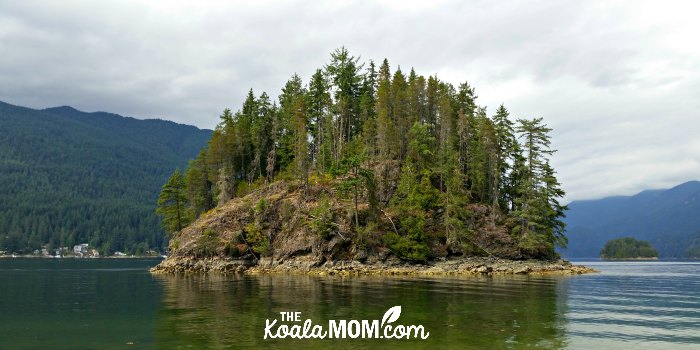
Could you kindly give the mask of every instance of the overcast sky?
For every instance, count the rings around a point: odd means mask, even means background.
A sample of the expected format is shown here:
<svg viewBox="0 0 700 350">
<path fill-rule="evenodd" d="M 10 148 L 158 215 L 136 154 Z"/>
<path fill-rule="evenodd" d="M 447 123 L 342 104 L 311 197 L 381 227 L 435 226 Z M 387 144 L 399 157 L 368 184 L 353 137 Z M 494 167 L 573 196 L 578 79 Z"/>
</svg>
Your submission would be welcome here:
<svg viewBox="0 0 700 350">
<path fill-rule="evenodd" d="M 285 81 L 296 71 L 306 82 L 315 69 L 327 64 L 330 51 L 343 45 L 364 61 L 388 58 L 392 67 L 413 68 L 421 75 L 437 74 L 440 79 L 457 84 L 466 80 L 477 89 L 478 103 L 492 112 L 503 102 L 515 117 L 542 117 L 553 129 L 553 146 L 559 150 L 552 160 L 570 200 L 636 193 L 644 189 L 668 187 L 700 177 L 700 38 L 699 6 L 690 1 L 528 1 L 327 1 L 256 1 L 244 2 L 212 1 L 20 1 L 0 0 L 0 101 L 36 108 L 67 105 L 86 111 L 106 111 L 141 118 L 160 118 L 213 129 L 223 108 L 238 109 L 249 87 L 276 97 Z"/>
</svg>

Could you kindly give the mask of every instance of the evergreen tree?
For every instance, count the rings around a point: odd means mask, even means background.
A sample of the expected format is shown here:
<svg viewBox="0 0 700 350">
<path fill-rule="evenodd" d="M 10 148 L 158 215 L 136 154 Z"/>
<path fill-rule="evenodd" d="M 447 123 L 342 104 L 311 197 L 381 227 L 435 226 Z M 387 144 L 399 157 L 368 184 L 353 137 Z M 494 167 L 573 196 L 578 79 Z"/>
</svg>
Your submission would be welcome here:
<svg viewBox="0 0 700 350">
<path fill-rule="evenodd" d="M 205 149 L 203 149 L 196 160 L 191 160 L 185 172 L 184 178 L 187 197 L 187 202 L 190 203 L 190 217 L 197 217 L 203 213 L 213 208 L 212 184 L 209 178 L 207 160 L 207 154 Z"/>
<path fill-rule="evenodd" d="M 385 240 L 395 254 L 405 259 L 417 261 L 425 261 L 428 257 L 428 250 L 427 238 L 425 230 L 427 226 L 428 212 L 437 206 L 439 198 L 439 192 L 434 187 L 431 182 L 432 171 L 429 165 L 434 154 L 430 146 L 434 141 L 426 125 L 415 123 L 409 133 L 409 149 L 397 190 L 391 203 L 399 218 L 399 228 L 402 234 L 391 233 L 386 236 Z"/>
<path fill-rule="evenodd" d="M 251 127 L 253 152 L 254 156 L 251 170 L 255 173 L 253 177 L 262 177 L 267 170 L 267 156 L 271 146 L 271 139 L 273 119 L 273 115 L 274 111 L 269 96 L 264 91 L 258 99 L 250 103 L 254 109 L 250 112 L 252 115 L 252 120 Z"/>
<path fill-rule="evenodd" d="M 308 121 L 306 113 L 306 108 L 304 96 L 300 94 L 294 102 L 294 164 L 294 172 L 303 183 L 305 191 L 308 189 L 309 153 L 308 134 L 307 135 Z"/>
<path fill-rule="evenodd" d="M 554 177 L 553 171 L 549 165 L 548 157 L 555 152 L 550 149 L 550 137 L 548 133 L 552 130 L 542 123 L 542 117 L 530 120 L 518 119 L 517 131 L 523 141 L 523 146 L 525 162 L 523 167 L 519 193 L 520 197 L 515 200 L 519 208 L 512 213 L 518 222 L 512 232 L 519 238 L 520 246 L 523 250 L 531 255 L 545 257 L 551 257 L 555 255 L 554 246 L 566 244 L 562 237 L 564 223 L 557 219 L 563 215 L 565 207 L 559 205 L 558 200 L 565 194 Z"/>
<path fill-rule="evenodd" d="M 167 182 L 163 187 L 158 199 L 158 206 L 155 212 L 162 217 L 162 225 L 165 231 L 170 235 L 181 230 L 190 223 L 190 219 L 187 210 L 187 200 L 185 184 L 184 180 L 179 170 L 175 170 Z"/>
<path fill-rule="evenodd" d="M 404 75 L 399 67 L 394 74 L 392 80 L 390 88 L 391 100 L 391 123 L 395 127 L 397 140 L 392 147 L 397 147 L 396 153 L 398 159 L 403 159 L 407 151 L 408 141 L 408 133 L 413 124 L 409 115 L 410 107 L 407 92 L 407 83 Z"/>
<path fill-rule="evenodd" d="M 376 88 L 377 74 L 374 62 L 370 61 L 369 67 L 365 75 L 362 88 L 362 93 L 360 99 L 360 118 L 362 122 L 362 137 L 365 143 L 364 149 L 367 160 L 376 155 L 378 151 L 377 144 L 376 97 Z"/>
<path fill-rule="evenodd" d="M 385 58 L 379 70 L 376 107 L 377 123 L 377 140 L 378 152 L 381 159 L 386 160 L 390 160 L 395 158 L 398 145 L 394 121 L 392 119 L 393 112 L 392 107 L 390 72 L 388 61 Z"/>
<path fill-rule="evenodd" d="M 294 156 L 295 139 L 294 132 L 294 119 L 297 112 L 296 108 L 299 101 L 300 96 L 303 96 L 306 92 L 303 86 L 301 78 L 295 73 L 290 80 L 288 80 L 279 97 L 280 106 L 276 124 L 275 137 L 277 140 L 276 155 L 279 170 L 285 169 L 292 163 Z"/>
<path fill-rule="evenodd" d="M 428 79 L 426 89 L 426 99 L 425 114 L 424 118 L 423 123 L 427 125 L 430 132 L 434 139 L 438 140 L 438 135 L 439 131 L 438 126 L 438 115 L 439 83 L 440 83 L 436 76 L 430 76 Z"/>
<path fill-rule="evenodd" d="M 341 47 L 331 54 L 331 61 L 326 67 L 326 71 L 332 82 L 334 87 L 335 108 L 337 133 L 337 145 L 336 161 L 341 159 L 344 146 L 351 138 L 362 130 L 358 111 L 359 107 L 359 101 L 362 79 L 360 72 L 363 64 L 359 64 L 359 57 L 353 57 L 345 47 Z"/>
<path fill-rule="evenodd" d="M 344 178 L 339 187 L 340 191 L 351 195 L 353 206 L 353 215 L 356 227 L 360 227 L 359 218 L 359 201 L 361 196 L 363 196 L 366 189 L 370 189 L 373 181 L 373 175 L 371 171 L 362 167 L 366 154 L 363 146 L 363 142 L 361 138 L 355 138 L 348 143 L 346 155 L 342 161 L 338 170 L 338 174 L 343 174 Z M 370 207 L 376 206 L 376 201 L 369 200 Z M 376 208 L 370 208 L 370 211 L 374 212 Z M 368 196 L 372 197 L 372 193 Z"/>
<path fill-rule="evenodd" d="M 492 119 L 494 126 L 496 140 L 497 154 L 497 164 L 498 174 L 496 191 L 495 196 L 498 200 L 499 207 L 506 212 L 512 208 L 512 202 L 516 195 L 516 186 L 514 182 L 514 167 L 516 162 L 516 158 L 520 153 L 518 142 L 515 135 L 514 124 L 509 118 L 509 111 L 501 104 Z"/>
<path fill-rule="evenodd" d="M 322 70 L 317 69 L 311 79 L 309 85 L 308 98 L 309 130 L 312 139 L 311 158 L 312 162 L 318 170 L 323 171 L 330 165 L 330 156 L 328 144 L 329 140 L 324 139 L 325 124 L 328 115 L 331 102 L 328 83 Z"/>
<path fill-rule="evenodd" d="M 561 219 L 565 217 L 569 206 L 562 205 L 559 201 L 565 194 L 555 175 L 555 171 L 550 165 L 548 159 L 543 166 L 543 195 L 547 202 L 548 210 L 546 211 L 545 220 L 549 228 L 549 233 L 551 236 L 547 238 L 556 246 L 566 248 L 568 241 L 565 235 L 566 224 Z"/>
</svg>

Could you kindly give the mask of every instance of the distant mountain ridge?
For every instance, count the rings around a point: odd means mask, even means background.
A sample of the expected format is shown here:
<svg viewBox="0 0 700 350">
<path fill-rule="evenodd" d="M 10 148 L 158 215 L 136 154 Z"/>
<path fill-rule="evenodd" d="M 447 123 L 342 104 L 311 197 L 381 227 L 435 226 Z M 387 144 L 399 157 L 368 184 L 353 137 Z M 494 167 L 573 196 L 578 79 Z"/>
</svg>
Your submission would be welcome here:
<svg viewBox="0 0 700 350">
<path fill-rule="evenodd" d="M 616 196 L 595 200 L 575 201 L 570 203 L 566 219 L 569 242 L 569 247 L 561 252 L 567 257 L 598 257 L 600 251 L 608 240 L 627 236 L 649 241 L 658 251 L 662 258 L 674 257 L 679 258 L 686 257 L 689 251 L 700 244 L 700 181 L 690 181 L 666 190 L 647 190 L 632 196 Z"/>
<path fill-rule="evenodd" d="M 190 158 L 194 158 L 210 137 L 212 131 L 156 119 L 142 120 L 104 112 L 86 113 L 67 106 L 56 107 L 38 110 L 0 102 L 0 206 L 0 250 L 26 252 L 34 250 L 49 242 L 52 247 L 89 243 L 107 252 L 125 250 L 133 252 L 160 248 L 163 244 L 163 235 L 153 210 L 161 186 L 175 167 L 184 168 Z"/>
</svg>

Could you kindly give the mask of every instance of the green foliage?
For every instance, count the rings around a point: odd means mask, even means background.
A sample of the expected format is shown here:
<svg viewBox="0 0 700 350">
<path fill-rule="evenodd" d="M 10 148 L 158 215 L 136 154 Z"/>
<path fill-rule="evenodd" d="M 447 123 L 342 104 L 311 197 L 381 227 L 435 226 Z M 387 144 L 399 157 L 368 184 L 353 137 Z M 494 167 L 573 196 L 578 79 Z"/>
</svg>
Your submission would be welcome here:
<svg viewBox="0 0 700 350">
<path fill-rule="evenodd" d="M 173 239 L 171 239 L 170 242 L 169 247 L 170 245 L 171 250 L 175 251 L 179 249 L 180 245 L 180 240 L 175 238 Z"/>
<path fill-rule="evenodd" d="M 519 169 L 515 169 L 518 175 L 518 196 L 514 200 L 515 210 L 511 213 L 517 222 L 512 231 L 519 239 L 522 250 L 529 255 L 541 257 L 553 257 L 555 246 L 565 247 L 567 242 L 564 235 L 565 225 L 561 220 L 567 207 L 559 203 L 558 199 L 564 196 L 564 192 L 561 188 L 549 163 L 547 156 L 552 154 L 556 151 L 550 149 L 550 137 L 548 133 L 552 130 L 542 123 L 542 118 L 529 120 L 519 119 L 517 129 L 524 141 L 523 148 L 525 153 Z"/>
<path fill-rule="evenodd" d="M 279 214 L 281 222 L 285 223 L 290 222 L 293 218 L 294 211 L 295 209 L 293 205 L 288 201 L 283 201 L 280 206 Z"/>
<path fill-rule="evenodd" d="M 366 226 L 359 227 L 356 234 L 354 239 L 354 243 L 359 247 L 364 248 L 373 248 L 378 246 L 382 243 L 382 236 L 377 223 L 373 222 L 368 222 Z"/>
<path fill-rule="evenodd" d="M 312 232 L 323 238 L 328 238 L 336 228 L 335 225 L 335 215 L 332 209 L 331 203 L 326 195 L 323 195 L 319 200 L 317 206 L 311 210 L 311 219 L 309 223 Z"/>
<path fill-rule="evenodd" d="M 428 257 L 429 249 L 425 233 L 428 214 L 437 207 L 440 197 L 440 191 L 434 187 L 431 178 L 432 173 L 429 164 L 432 153 L 429 146 L 432 138 L 429 134 L 427 127 L 416 123 L 412 128 L 410 133 L 411 137 L 408 152 L 409 157 L 406 161 L 400 178 L 397 190 L 391 202 L 392 208 L 398 213 L 400 234 L 393 232 L 386 235 L 384 239 L 394 254 L 403 259 L 415 261 L 425 261 Z"/>
<path fill-rule="evenodd" d="M 384 241 L 395 255 L 402 259 L 418 262 L 425 262 L 428 258 L 429 249 L 427 245 L 424 241 L 418 241 L 409 237 L 399 235 L 392 232 L 384 235 Z"/>
<path fill-rule="evenodd" d="M 199 257 L 211 257 L 217 255 L 217 249 L 220 244 L 219 236 L 213 229 L 207 228 L 198 239 L 195 252 L 195 255 Z"/>
<path fill-rule="evenodd" d="M 376 194 L 374 186 L 374 175 L 373 171 L 362 166 L 362 165 L 368 158 L 365 152 L 362 138 L 358 137 L 349 142 L 347 146 L 347 154 L 340 163 L 339 167 L 332 169 L 336 175 L 342 176 L 342 180 L 338 187 L 339 192 L 352 198 L 353 207 L 352 211 L 356 227 L 359 227 L 359 209 L 358 209 L 360 198 L 364 196 L 366 191 L 370 209 L 370 215 L 373 219 L 376 214 L 377 208 Z"/>
<path fill-rule="evenodd" d="M 212 228 L 208 228 L 204 230 L 202 234 L 206 237 L 213 237 L 217 236 L 216 230 L 215 232 Z"/>
<path fill-rule="evenodd" d="M 258 221 L 250 223 L 245 226 L 245 237 L 247 242 L 251 248 L 254 252 L 259 254 L 263 254 L 267 252 L 269 248 L 269 240 L 266 234 L 264 233 L 262 225 Z"/>
<path fill-rule="evenodd" d="M 214 207 L 214 197 L 212 189 L 213 184 L 210 178 L 206 150 L 202 149 L 196 160 L 191 160 L 186 169 L 184 177 L 184 182 L 188 205 L 189 216 L 195 218 Z"/>
<path fill-rule="evenodd" d="M 651 244 L 645 241 L 637 240 L 631 237 L 624 238 L 621 238 L 608 241 L 600 253 L 600 257 L 604 259 L 623 259 L 646 258 L 658 258 L 658 253 Z"/>
<path fill-rule="evenodd" d="M 162 224 L 165 231 L 170 235 L 181 230 L 191 222 L 190 214 L 187 210 L 187 200 L 184 180 L 179 171 L 175 170 L 168 181 L 163 187 L 160 195 L 158 199 L 158 206 L 155 212 L 162 217 Z"/>
<path fill-rule="evenodd" d="M 265 231 L 265 217 L 267 209 L 267 201 L 263 198 L 257 202 L 253 208 L 254 216 L 254 221 L 245 226 L 245 240 L 250 247 L 255 253 L 262 254 L 266 253 L 269 249 L 269 238 Z"/>
</svg>

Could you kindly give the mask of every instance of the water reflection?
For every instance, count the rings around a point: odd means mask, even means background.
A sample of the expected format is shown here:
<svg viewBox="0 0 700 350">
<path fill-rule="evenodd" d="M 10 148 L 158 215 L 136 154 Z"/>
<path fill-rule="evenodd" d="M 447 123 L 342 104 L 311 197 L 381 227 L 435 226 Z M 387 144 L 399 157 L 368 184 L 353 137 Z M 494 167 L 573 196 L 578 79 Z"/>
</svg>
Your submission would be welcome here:
<svg viewBox="0 0 700 350">
<path fill-rule="evenodd" d="M 257 276 L 158 276 L 164 291 L 163 308 L 157 313 L 156 342 L 159 348 L 191 347 L 220 349 L 229 348 L 328 348 L 343 349 L 402 347 L 408 349 L 458 348 L 463 349 L 558 349 L 566 346 L 565 338 L 568 286 L 569 278 L 493 277 L 475 278 L 415 279 L 376 277 L 342 278 L 278 275 Z M 403 311 L 400 321 L 406 324 L 423 324 L 430 333 L 428 340 L 321 340 L 263 339 L 265 318 L 278 318 L 280 311 L 302 311 L 302 320 L 309 318 L 316 323 L 327 324 L 327 319 L 380 319 L 385 311 L 393 305 L 402 305 Z"/>
<path fill-rule="evenodd" d="M 154 349 L 154 315 L 159 308 L 162 292 L 147 271 L 148 266 L 156 264 L 159 260 L 73 259 L 0 259 L 0 349 L 122 349 L 128 345 L 130 349 Z"/>
</svg>

